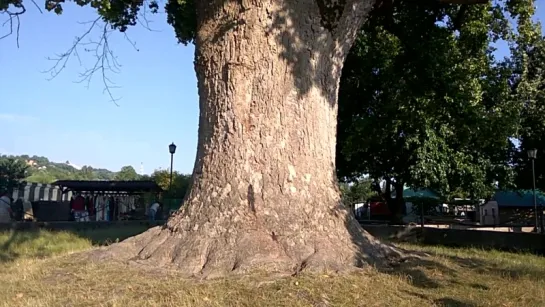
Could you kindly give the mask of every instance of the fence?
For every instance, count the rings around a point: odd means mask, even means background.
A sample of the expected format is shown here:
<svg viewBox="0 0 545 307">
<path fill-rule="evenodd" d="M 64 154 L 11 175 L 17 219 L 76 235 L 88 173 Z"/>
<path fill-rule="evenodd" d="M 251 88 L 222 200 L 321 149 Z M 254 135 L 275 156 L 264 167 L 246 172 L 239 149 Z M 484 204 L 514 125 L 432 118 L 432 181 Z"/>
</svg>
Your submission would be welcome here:
<svg viewBox="0 0 545 307">
<path fill-rule="evenodd" d="M 451 203 L 447 204 L 438 199 L 427 197 L 409 197 L 405 199 L 405 206 L 402 211 L 404 212 L 402 220 L 406 223 L 414 222 L 412 223 L 432 222 L 445 223 L 466 221 L 467 222 L 479 222 L 479 217 L 478 206 L 461 202 Z M 369 221 L 390 220 L 391 216 L 389 208 L 386 202 L 369 202 L 367 203 L 358 203 L 353 206 L 354 213 L 358 220 L 363 221 Z"/>
<path fill-rule="evenodd" d="M 505 232 L 493 231 L 471 230 L 410 227 L 398 226 L 374 225 L 361 225 L 364 229 L 374 236 L 379 238 L 415 242 L 432 245 L 439 245 L 457 247 L 470 247 L 486 249 L 496 249 L 501 250 L 530 252 L 540 254 L 545 254 L 545 235 L 523 232 Z"/>
</svg>

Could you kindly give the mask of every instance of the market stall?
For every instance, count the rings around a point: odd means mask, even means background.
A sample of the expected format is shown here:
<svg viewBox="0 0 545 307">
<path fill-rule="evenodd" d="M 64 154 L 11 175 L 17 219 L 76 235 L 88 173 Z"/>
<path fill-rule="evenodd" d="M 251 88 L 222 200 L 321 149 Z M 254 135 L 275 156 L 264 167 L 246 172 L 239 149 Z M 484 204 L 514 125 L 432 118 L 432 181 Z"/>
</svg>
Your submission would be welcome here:
<svg viewBox="0 0 545 307">
<path fill-rule="evenodd" d="M 70 201 L 70 207 L 74 220 L 79 221 L 113 221 L 131 219 L 136 219 L 136 216 L 143 215 L 150 203 L 154 199 L 158 198 L 162 190 L 154 181 L 91 181 L 69 180 L 60 180 L 53 183 L 61 188 L 62 194 L 66 194 L 70 193 L 73 195 Z"/>
</svg>

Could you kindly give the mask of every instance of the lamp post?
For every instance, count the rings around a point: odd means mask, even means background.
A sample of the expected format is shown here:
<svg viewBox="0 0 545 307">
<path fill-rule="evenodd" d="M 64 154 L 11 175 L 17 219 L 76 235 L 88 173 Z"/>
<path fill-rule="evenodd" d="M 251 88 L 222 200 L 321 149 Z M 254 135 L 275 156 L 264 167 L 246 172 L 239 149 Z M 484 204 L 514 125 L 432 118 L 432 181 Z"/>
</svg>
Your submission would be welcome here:
<svg viewBox="0 0 545 307">
<path fill-rule="evenodd" d="M 170 192 L 171 192 L 173 176 L 173 155 L 175 154 L 176 150 L 176 145 L 173 143 L 172 142 L 169 146 L 169 151 L 171 155 L 170 173 L 169 191 Z"/>
<path fill-rule="evenodd" d="M 535 232 L 537 232 L 538 228 L 538 215 L 536 194 L 535 171 L 535 160 L 537 157 L 537 149 L 529 149 L 527 152 L 529 160 L 530 158 L 532 162 L 532 169 L 533 189 L 533 200 L 534 204 L 535 222 Z"/>
</svg>

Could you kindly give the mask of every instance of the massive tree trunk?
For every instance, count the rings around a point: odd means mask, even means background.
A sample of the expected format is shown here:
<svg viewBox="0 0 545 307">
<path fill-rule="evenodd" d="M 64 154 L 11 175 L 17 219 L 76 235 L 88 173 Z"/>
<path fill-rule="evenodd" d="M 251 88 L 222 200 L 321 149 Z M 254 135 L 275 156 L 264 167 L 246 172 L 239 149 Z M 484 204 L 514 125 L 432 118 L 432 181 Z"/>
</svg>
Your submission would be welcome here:
<svg viewBox="0 0 545 307">
<path fill-rule="evenodd" d="M 173 265 L 187 273 L 214 276 L 257 269 L 284 272 L 295 272 L 305 269 L 339 269 L 382 261 L 395 254 L 394 250 L 378 242 L 362 229 L 351 213 L 342 206 L 335 171 L 337 95 L 342 64 L 360 26 L 374 1 L 351 0 L 326 2 L 328 0 L 256 0 L 216 1 L 197 1 L 198 25 L 196 44 L 196 64 L 200 101 L 199 141 L 192 186 L 180 211 L 171 217 L 165 227 L 154 229 L 109 248 L 102 256 L 129 257 L 138 262 L 149 261 L 155 265 Z"/>
</svg>

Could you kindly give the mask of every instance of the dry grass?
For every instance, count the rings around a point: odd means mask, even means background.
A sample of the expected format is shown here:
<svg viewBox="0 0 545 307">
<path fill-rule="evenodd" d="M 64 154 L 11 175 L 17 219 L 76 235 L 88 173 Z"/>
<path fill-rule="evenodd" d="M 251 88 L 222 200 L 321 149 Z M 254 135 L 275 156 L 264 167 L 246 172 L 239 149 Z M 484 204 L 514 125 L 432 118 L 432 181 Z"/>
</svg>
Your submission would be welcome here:
<svg viewBox="0 0 545 307">
<path fill-rule="evenodd" d="M 90 233 L 81 234 L 41 232 L 31 233 L 0 233 L 0 306 L 121 306 L 125 307 L 142 306 L 545 306 L 545 259 L 537 256 L 470 249 L 454 249 L 403 245 L 404 248 L 425 251 L 433 255 L 427 259 L 409 262 L 389 271 L 379 271 L 370 267 L 360 273 L 343 276 L 311 275 L 287 278 L 271 281 L 258 275 L 241 278 L 203 282 L 180 279 L 175 272 L 167 273 L 141 272 L 132 267 L 112 263 L 92 264 L 81 262 L 71 252 L 91 248 L 93 242 L 98 243 L 97 237 L 113 240 L 117 237 L 94 231 L 94 238 L 89 239 Z"/>
</svg>

